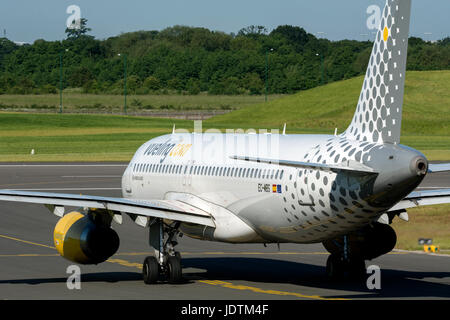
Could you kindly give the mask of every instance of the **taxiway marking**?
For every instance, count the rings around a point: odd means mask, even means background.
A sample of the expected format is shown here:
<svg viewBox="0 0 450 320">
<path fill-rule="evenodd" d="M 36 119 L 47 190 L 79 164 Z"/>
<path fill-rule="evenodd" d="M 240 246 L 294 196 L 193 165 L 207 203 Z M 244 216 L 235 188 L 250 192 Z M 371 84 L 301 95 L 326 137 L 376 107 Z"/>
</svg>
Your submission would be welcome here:
<svg viewBox="0 0 450 320">
<path fill-rule="evenodd" d="M 3 189 L 9 189 L 8 187 L 20 186 L 29 185 L 40 185 L 59 184 L 66 184 L 69 182 L 65 181 L 48 181 L 46 182 L 34 182 L 28 183 L 26 182 L 22 183 L 10 184 L 6 184 L 0 185 L 0 188 Z M 111 183 L 111 181 L 109 180 L 90 180 L 86 181 L 77 181 L 80 182 L 90 182 L 88 183 L 95 182 L 106 182 Z M 27 189 L 25 190 L 29 190 L 31 189 Z"/>
<path fill-rule="evenodd" d="M 238 290 L 246 290 L 258 293 L 277 295 L 286 296 L 292 296 L 302 298 L 312 299 L 319 300 L 348 300 L 350 299 L 336 298 L 329 298 L 313 295 L 315 296 L 305 295 L 300 293 L 294 292 L 283 291 L 275 290 L 268 290 L 250 286 L 238 285 L 233 284 L 233 283 L 216 280 L 196 280 L 197 282 L 210 285 L 219 286 L 225 288 L 233 289 Z M 131 262 L 122 259 L 110 258 L 105 262 L 115 263 L 124 266 L 129 267 L 133 267 L 142 270 L 143 264 L 139 263 Z M 0 235 L 1 237 L 25 243 L 49 248 L 55 249 L 57 248 L 49 246 L 8 236 Z M 35 256 L 37 255 L 24 254 L 26 255 L 15 255 L 18 256 Z M 4 256 L 12 256 L 10 255 L 1 255 Z"/>
<path fill-rule="evenodd" d="M 80 175 L 76 176 L 60 176 L 63 178 L 116 178 L 123 177 L 120 175 Z"/>
<path fill-rule="evenodd" d="M 316 295 L 305 295 L 300 293 L 294 292 L 274 290 L 268 290 L 250 286 L 242 285 L 236 285 L 232 283 L 223 281 L 215 280 L 197 280 L 199 282 L 211 285 L 220 286 L 226 288 L 234 289 L 239 290 L 246 290 L 258 293 L 262 293 L 267 294 L 285 296 L 292 296 L 301 298 L 305 298 L 319 300 L 349 300 L 351 299 L 339 298 L 329 298 L 323 297 Z"/>
<path fill-rule="evenodd" d="M 93 191 L 100 190 L 98 191 L 105 190 L 123 190 L 120 188 L 29 188 L 25 189 L 13 189 L 16 191 L 52 191 L 56 190 L 61 191 Z"/>
<path fill-rule="evenodd" d="M 16 238 L 8 236 L 2 235 L 0 235 L 0 237 L 16 241 L 25 243 L 34 245 L 48 248 L 53 249 L 57 249 L 54 247 L 50 246 L 33 242 Z"/>
<path fill-rule="evenodd" d="M 5 165 L 0 165 L 0 167 L 126 167 L 129 165 L 127 164 L 102 164 L 104 165 L 98 164 L 72 164 L 56 165 L 48 164 L 44 165 L 38 164 L 17 164 L 13 165 L 3 164 Z"/>
</svg>

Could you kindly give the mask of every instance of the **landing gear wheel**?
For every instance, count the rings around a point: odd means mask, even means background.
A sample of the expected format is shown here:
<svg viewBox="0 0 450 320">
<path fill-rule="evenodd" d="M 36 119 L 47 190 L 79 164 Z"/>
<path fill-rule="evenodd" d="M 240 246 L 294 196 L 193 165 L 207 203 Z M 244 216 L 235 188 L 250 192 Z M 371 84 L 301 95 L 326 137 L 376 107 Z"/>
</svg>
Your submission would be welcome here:
<svg viewBox="0 0 450 320">
<path fill-rule="evenodd" d="M 159 275 L 159 265 L 156 258 L 152 256 L 148 256 L 144 261 L 142 274 L 143 272 L 143 279 L 145 284 L 151 284 L 156 283 Z"/>
<path fill-rule="evenodd" d="M 326 267 L 326 273 L 329 278 L 334 280 L 339 279 L 343 277 L 344 271 L 343 262 L 337 257 L 333 255 L 330 255 L 327 260 Z"/>
<path fill-rule="evenodd" d="M 356 279 L 361 279 L 365 277 L 366 275 L 366 268 L 365 261 L 362 259 L 356 259 L 350 261 L 348 267 L 348 271 L 351 278 Z"/>
<path fill-rule="evenodd" d="M 181 256 L 180 252 L 176 251 L 178 252 L 175 252 L 174 257 L 175 255 L 175 258 L 179 260 L 181 264 Z"/>
<path fill-rule="evenodd" d="M 178 258 L 175 256 L 169 256 L 167 262 L 168 282 L 173 284 L 178 283 L 180 282 L 182 278 L 181 259 L 182 258 Z"/>
</svg>

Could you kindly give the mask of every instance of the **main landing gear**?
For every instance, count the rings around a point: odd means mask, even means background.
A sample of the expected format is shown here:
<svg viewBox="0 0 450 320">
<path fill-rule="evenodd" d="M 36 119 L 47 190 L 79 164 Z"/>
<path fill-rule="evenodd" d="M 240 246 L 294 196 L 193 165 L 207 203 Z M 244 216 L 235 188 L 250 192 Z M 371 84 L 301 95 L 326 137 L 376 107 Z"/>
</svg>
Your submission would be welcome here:
<svg viewBox="0 0 450 320">
<path fill-rule="evenodd" d="M 349 259 L 345 259 L 337 255 L 331 254 L 328 258 L 326 264 L 326 273 L 329 278 L 334 280 L 345 279 L 363 279 L 366 275 L 366 271 L 365 260 L 359 258 Z"/>
<path fill-rule="evenodd" d="M 176 222 L 169 226 L 164 224 L 161 219 L 154 219 L 149 228 L 149 243 L 155 252 L 155 256 L 149 256 L 145 258 L 142 271 L 144 283 L 149 284 L 155 283 L 160 279 L 166 280 L 170 283 L 180 283 L 182 279 L 181 254 L 173 249 L 177 244 L 176 238 L 179 233 L 178 229 L 180 223 Z M 167 239 L 165 241 L 165 235 Z"/>
<path fill-rule="evenodd" d="M 348 236 L 343 236 L 341 244 L 337 239 L 333 241 L 335 246 L 335 250 L 330 250 L 331 253 L 327 260 L 326 265 L 326 273 L 329 278 L 334 280 L 345 279 L 355 279 L 355 280 L 364 278 L 366 275 L 366 267 L 364 258 L 360 255 L 350 251 L 348 243 Z"/>
<path fill-rule="evenodd" d="M 378 223 L 372 223 L 364 228 L 334 239 L 330 239 L 323 242 L 324 247 L 331 253 L 327 261 L 326 273 L 331 278 L 337 279 L 342 278 L 362 278 L 367 277 L 365 265 L 365 260 L 371 260 L 376 258 L 391 251 L 395 246 L 397 238 L 394 230 L 389 225 Z"/>
</svg>

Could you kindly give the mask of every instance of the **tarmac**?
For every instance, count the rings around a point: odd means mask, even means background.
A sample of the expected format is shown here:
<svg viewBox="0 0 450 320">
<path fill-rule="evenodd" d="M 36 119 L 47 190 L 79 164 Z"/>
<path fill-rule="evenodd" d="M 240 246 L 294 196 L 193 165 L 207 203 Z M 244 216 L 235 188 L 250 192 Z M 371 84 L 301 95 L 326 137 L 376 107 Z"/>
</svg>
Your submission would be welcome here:
<svg viewBox="0 0 450 320">
<path fill-rule="evenodd" d="M 366 281 L 330 281 L 325 274 L 325 266 L 328 253 L 321 245 L 282 244 L 279 250 L 276 245 L 246 244 L 229 244 L 203 241 L 182 237 L 176 249 L 182 253 L 183 283 L 175 285 L 162 282 L 150 286 L 143 283 L 141 274 L 142 262 L 151 252 L 148 242 L 148 230 L 137 225 L 125 215 L 123 225 L 113 224 L 122 242 L 117 253 L 103 264 L 88 266 L 80 265 L 81 276 L 80 289 L 69 289 L 68 280 L 72 274 L 67 270 L 73 263 L 59 256 L 54 247 L 53 230 L 58 218 L 42 205 L 0 202 L 0 299 L 52 299 L 183 300 L 249 300 L 300 299 L 309 300 L 450 299 L 450 255 L 395 251 L 366 263 L 380 268 L 380 289 L 369 289 Z M 4 163 L 0 165 L 0 189 L 7 189 L 70 193 L 121 197 L 121 176 L 126 167 L 124 163 L 95 163 L 10 164 Z M 420 186 L 421 190 L 450 187 L 450 173 L 428 175 Z"/>
</svg>

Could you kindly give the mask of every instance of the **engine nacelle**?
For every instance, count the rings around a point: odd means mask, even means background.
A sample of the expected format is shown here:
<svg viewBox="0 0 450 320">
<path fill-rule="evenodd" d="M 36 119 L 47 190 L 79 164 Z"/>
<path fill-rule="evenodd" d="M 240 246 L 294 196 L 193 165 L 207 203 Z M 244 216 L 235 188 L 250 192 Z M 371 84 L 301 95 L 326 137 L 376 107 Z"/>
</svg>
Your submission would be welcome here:
<svg viewBox="0 0 450 320">
<path fill-rule="evenodd" d="M 392 227 L 386 224 L 374 223 L 374 224 L 363 229 L 347 235 L 347 242 L 348 254 L 350 258 L 354 257 L 361 258 L 365 260 L 371 260 L 389 252 L 394 248 L 397 240 L 396 234 Z M 343 236 L 335 239 L 329 240 L 323 242 L 324 247 L 332 254 L 340 255 L 341 254 L 345 244 Z"/>
<path fill-rule="evenodd" d="M 95 223 L 90 219 L 88 215 L 84 215 L 79 212 L 70 212 L 60 219 L 56 225 L 54 231 L 54 239 L 55 247 L 62 257 L 74 262 L 81 264 L 97 264 L 103 262 L 113 255 L 118 250 L 120 242 L 119 238 L 116 232 L 108 226 L 104 226 Z"/>
</svg>

